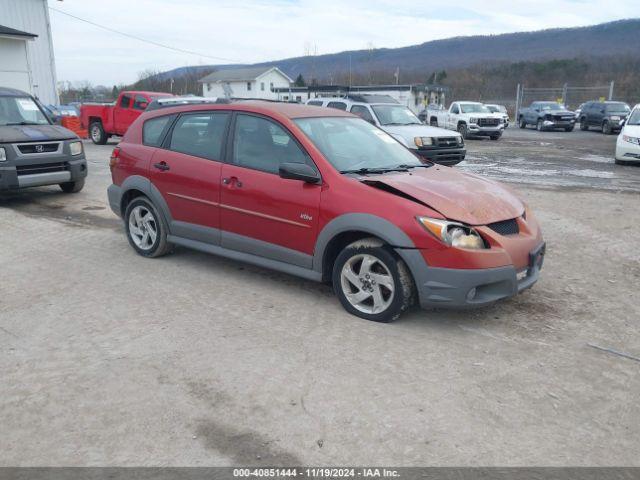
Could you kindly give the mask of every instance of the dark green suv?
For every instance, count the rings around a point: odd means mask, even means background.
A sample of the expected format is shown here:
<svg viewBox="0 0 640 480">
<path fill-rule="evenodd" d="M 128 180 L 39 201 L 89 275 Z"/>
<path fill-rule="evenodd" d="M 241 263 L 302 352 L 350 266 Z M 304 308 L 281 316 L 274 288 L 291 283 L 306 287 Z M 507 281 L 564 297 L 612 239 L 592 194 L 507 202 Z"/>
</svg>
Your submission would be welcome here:
<svg viewBox="0 0 640 480">
<path fill-rule="evenodd" d="M 610 134 L 619 132 L 622 127 L 622 123 L 628 116 L 631 110 L 629 106 L 625 102 L 607 101 L 598 102 L 593 101 L 585 103 L 580 113 L 579 121 L 581 130 L 585 131 L 592 127 L 596 127 L 605 134 Z"/>
</svg>

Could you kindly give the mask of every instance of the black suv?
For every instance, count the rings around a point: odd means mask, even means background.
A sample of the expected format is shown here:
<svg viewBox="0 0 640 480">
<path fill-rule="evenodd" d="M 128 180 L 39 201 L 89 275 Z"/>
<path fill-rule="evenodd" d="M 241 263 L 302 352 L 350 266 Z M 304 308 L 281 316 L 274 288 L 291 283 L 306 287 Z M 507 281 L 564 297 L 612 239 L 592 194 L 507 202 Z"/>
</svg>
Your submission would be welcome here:
<svg viewBox="0 0 640 480">
<path fill-rule="evenodd" d="M 622 121 L 626 119 L 630 113 L 631 109 L 625 102 L 605 101 L 601 102 L 597 101 L 593 101 L 585 103 L 580 113 L 579 121 L 581 130 L 587 130 L 591 127 L 596 127 L 605 134 L 610 134 L 621 131 L 622 126 Z"/>
<path fill-rule="evenodd" d="M 0 191 L 36 186 L 59 185 L 64 192 L 71 193 L 79 192 L 83 187 L 88 172 L 82 142 L 75 133 L 58 125 L 54 125 L 44 112 L 42 105 L 27 93 L 13 89 L 0 87 Z"/>
</svg>

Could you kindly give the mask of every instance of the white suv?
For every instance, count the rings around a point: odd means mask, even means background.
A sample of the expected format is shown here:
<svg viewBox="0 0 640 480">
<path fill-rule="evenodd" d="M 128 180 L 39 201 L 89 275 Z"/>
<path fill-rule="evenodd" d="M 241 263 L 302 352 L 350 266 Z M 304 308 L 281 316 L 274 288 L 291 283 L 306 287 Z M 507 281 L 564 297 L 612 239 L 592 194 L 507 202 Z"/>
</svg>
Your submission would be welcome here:
<svg viewBox="0 0 640 480">
<path fill-rule="evenodd" d="M 457 164 L 464 160 L 466 153 L 464 146 L 464 140 L 459 133 L 435 127 L 424 125 L 409 108 L 396 102 L 393 98 L 385 95 L 355 95 L 351 94 L 345 97 L 316 98 L 307 101 L 305 104 L 340 109 L 352 113 L 377 126 L 392 136 L 420 157 L 435 163 L 449 166 Z"/>
</svg>

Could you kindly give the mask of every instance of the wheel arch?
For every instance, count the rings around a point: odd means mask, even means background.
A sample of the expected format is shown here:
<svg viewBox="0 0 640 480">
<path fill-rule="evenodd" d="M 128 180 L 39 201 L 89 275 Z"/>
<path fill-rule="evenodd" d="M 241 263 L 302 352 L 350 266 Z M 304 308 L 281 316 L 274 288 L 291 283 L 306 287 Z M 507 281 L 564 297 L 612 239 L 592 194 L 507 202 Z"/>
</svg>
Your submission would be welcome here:
<svg viewBox="0 0 640 480">
<path fill-rule="evenodd" d="M 121 186 L 121 193 L 120 208 L 123 219 L 126 207 L 134 198 L 141 196 L 146 196 L 158 209 L 160 213 L 164 218 L 170 230 L 171 229 L 172 219 L 168 206 L 161 193 L 149 179 L 138 175 L 127 177 Z"/>
</svg>

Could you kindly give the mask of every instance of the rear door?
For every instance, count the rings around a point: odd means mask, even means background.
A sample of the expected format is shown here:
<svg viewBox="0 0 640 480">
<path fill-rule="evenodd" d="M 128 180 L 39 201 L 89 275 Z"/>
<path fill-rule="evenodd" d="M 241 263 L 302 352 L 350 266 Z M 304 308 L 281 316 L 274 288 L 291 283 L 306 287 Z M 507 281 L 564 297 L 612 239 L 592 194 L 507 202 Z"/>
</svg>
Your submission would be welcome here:
<svg viewBox="0 0 640 480">
<path fill-rule="evenodd" d="M 171 228 L 172 234 L 208 243 L 219 244 L 220 215 L 219 211 L 220 195 L 220 176 L 230 113 L 222 111 L 207 111 L 180 115 L 165 139 L 162 149 L 158 149 L 152 159 L 150 170 L 152 183 L 158 188 L 167 204 L 173 221 Z M 148 120 L 143 128 L 147 126 Z"/>
<path fill-rule="evenodd" d="M 321 185 L 281 178 L 278 173 L 280 162 L 306 163 L 316 168 L 311 159 L 294 137 L 283 126 L 268 118 L 251 114 L 239 113 L 235 117 L 232 137 L 228 143 L 227 163 L 222 168 L 220 221 L 222 230 L 221 243 L 224 247 L 310 268 L 317 232 Z"/>
</svg>

